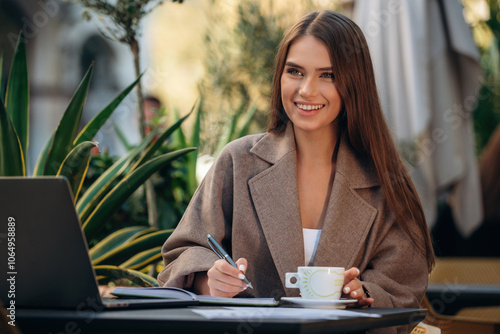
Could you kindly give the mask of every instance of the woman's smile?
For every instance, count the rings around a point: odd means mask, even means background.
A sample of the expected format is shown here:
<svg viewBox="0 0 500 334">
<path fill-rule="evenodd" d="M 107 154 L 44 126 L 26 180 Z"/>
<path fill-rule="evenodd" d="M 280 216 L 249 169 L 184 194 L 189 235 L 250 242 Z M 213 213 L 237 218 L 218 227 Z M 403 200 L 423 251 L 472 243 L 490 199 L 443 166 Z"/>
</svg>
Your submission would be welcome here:
<svg viewBox="0 0 500 334">
<path fill-rule="evenodd" d="M 325 106 L 324 104 L 312 104 L 298 103 L 296 102 L 295 104 L 297 111 L 298 114 L 304 117 L 312 117 L 318 114 Z"/>
<path fill-rule="evenodd" d="M 305 104 L 296 102 L 295 105 L 300 109 L 305 110 L 303 111 L 317 110 L 325 106 L 324 104 Z"/>
</svg>

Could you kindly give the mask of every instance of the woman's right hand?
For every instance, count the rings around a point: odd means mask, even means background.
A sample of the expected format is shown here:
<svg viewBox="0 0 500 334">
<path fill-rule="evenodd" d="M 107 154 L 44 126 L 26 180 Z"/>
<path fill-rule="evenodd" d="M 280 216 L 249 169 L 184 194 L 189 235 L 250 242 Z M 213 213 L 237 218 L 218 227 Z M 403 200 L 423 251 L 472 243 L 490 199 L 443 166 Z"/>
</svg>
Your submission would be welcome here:
<svg viewBox="0 0 500 334">
<path fill-rule="evenodd" d="M 236 268 L 229 264 L 226 260 L 222 259 L 215 261 L 213 266 L 207 273 L 208 279 L 207 283 L 210 291 L 210 295 L 221 297 L 231 298 L 243 291 L 247 289 L 247 284 L 243 281 L 247 266 L 247 260 L 244 258 L 240 258 L 235 262 L 239 269 Z"/>
</svg>

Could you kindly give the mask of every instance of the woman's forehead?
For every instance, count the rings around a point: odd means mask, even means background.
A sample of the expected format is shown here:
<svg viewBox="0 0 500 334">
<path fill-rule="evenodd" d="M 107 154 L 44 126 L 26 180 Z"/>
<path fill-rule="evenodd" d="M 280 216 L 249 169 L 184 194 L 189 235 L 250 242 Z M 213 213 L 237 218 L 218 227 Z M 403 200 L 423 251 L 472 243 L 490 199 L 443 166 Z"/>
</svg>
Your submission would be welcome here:
<svg viewBox="0 0 500 334">
<path fill-rule="evenodd" d="M 314 68 L 323 69 L 332 67 L 330 54 L 328 49 L 322 41 L 310 35 L 306 35 L 299 38 L 291 44 L 286 58 L 286 62 L 295 64 L 304 67 L 306 66 Z"/>
</svg>

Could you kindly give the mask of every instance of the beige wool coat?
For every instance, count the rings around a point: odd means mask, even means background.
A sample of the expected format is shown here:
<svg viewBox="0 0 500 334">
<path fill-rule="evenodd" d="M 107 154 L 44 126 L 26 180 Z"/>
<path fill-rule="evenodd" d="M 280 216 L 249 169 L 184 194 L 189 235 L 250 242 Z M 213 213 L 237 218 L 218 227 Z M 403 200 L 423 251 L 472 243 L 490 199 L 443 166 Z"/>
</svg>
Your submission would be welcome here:
<svg viewBox="0 0 500 334">
<path fill-rule="evenodd" d="M 248 136 L 229 143 L 223 150 L 197 190 L 177 228 L 164 244 L 162 251 L 165 267 L 158 277 L 159 284 L 190 289 L 194 273 L 210 269 L 217 257 L 207 244 L 207 234 L 211 234 L 230 254 L 235 261 L 242 256 L 248 260 L 247 277 L 254 287 L 243 292 L 241 296 L 271 297 L 298 296 L 300 290 L 285 288 L 285 272 L 296 272 L 298 266 L 304 266 L 304 247 L 297 186 L 296 151 L 293 126 L 289 125 L 284 133 L 280 135 L 270 133 Z M 314 266 L 358 267 L 361 272 L 361 280 L 375 301 L 373 307 L 418 307 L 427 287 L 428 277 L 426 260 L 395 220 L 394 216 L 386 209 L 384 196 L 373 167 L 356 154 L 346 138 L 342 138 L 338 152 L 335 176 L 322 231 L 313 262 Z"/>
</svg>

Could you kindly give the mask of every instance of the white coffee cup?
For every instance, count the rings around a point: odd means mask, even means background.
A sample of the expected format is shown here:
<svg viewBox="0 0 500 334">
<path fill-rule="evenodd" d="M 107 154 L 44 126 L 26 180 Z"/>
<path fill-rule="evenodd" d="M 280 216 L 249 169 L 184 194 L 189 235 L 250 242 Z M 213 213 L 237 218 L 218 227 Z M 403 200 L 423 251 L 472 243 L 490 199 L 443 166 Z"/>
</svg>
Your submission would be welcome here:
<svg viewBox="0 0 500 334">
<path fill-rule="evenodd" d="M 342 288 L 344 284 L 344 276 L 345 268 L 341 267 L 323 267 L 305 266 L 301 267 L 298 267 L 298 273 L 286 273 L 286 288 L 299 288 L 302 297 L 308 299 L 321 299 L 336 300 L 340 299 L 342 292 Z M 296 279 L 295 283 L 290 282 L 292 278 Z"/>
</svg>

